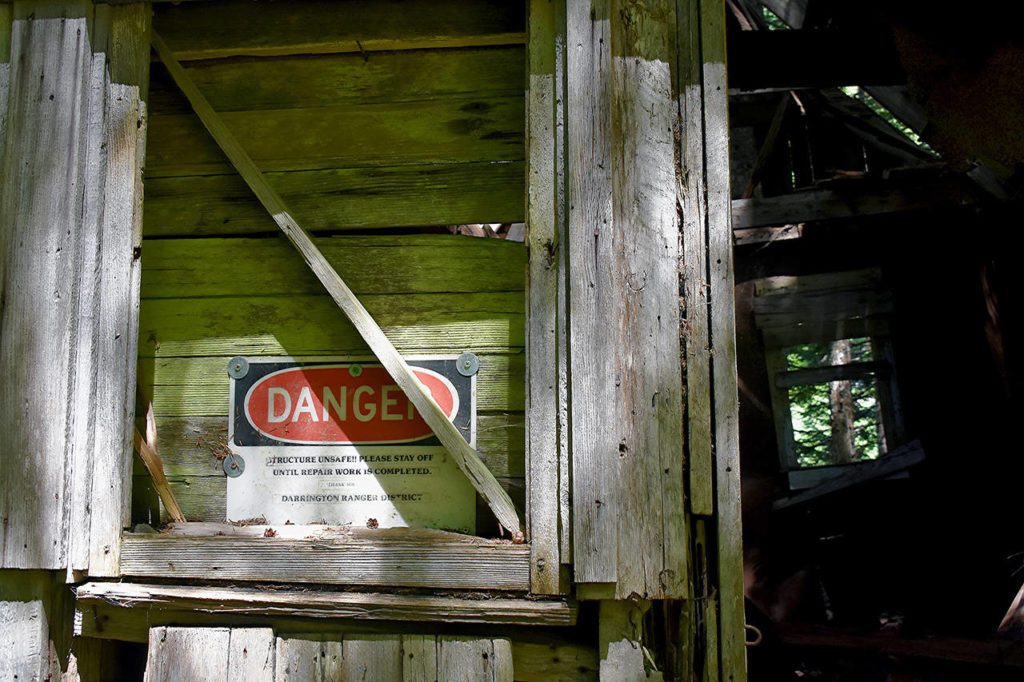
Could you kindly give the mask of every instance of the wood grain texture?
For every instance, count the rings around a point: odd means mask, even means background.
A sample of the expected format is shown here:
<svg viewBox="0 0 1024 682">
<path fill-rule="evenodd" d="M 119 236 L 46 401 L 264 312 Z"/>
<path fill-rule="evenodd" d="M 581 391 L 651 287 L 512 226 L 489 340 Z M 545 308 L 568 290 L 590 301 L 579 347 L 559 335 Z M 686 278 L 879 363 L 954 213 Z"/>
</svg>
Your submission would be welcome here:
<svg viewBox="0 0 1024 682">
<path fill-rule="evenodd" d="M 437 671 L 438 679 L 449 680 L 453 682 L 513 682 L 513 666 L 510 642 L 506 639 L 481 639 L 468 636 L 438 636 Z"/>
<path fill-rule="evenodd" d="M 611 103 L 609 6 L 607 0 L 567 2 L 567 71 L 566 124 L 569 209 L 568 218 L 569 343 L 571 384 L 570 409 L 570 439 L 572 450 L 573 542 L 574 581 L 614 583 L 617 575 L 616 483 L 614 473 L 617 416 L 612 399 L 616 369 L 611 351 L 615 342 L 609 322 L 615 320 L 611 233 L 613 217 L 611 167 Z"/>
<path fill-rule="evenodd" d="M 42 571 L 0 570 L 0 645 L 4 654 L 0 657 L 0 678 L 7 680 L 41 680 L 58 678 L 61 672 L 55 649 L 63 643 L 50 638 L 51 625 L 59 637 L 63 612 L 59 589 L 64 574 Z"/>
<path fill-rule="evenodd" d="M 502 240 L 440 235 L 336 236 L 313 240 L 332 266 L 348 275 L 346 280 L 356 294 L 387 294 L 521 292 L 525 284 L 526 251 L 521 244 Z M 145 245 L 145 267 L 142 298 L 185 298 L 219 296 L 253 296 L 321 294 L 323 287 L 285 240 L 261 238 L 148 240 Z"/>
<path fill-rule="evenodd" d="M 276 639 L 270 628 L 202 628 L 161 626 L 150 629 L 145 682 L 179 682 L 220 679 L 230 682 L 270 682 L 274 680 Z"/>
<path fill-rule="evenodd" d="M 519 532 L 522 525 L 511 499 L 418 380 L 378 324 L 312 241 L 309 234 L 294 220 L 280 196 L 267 184 L 253 160 L 217 115 L 171 54 L 165 43 L 154 33 L 153 44 L 175 81 L 182 89 L 205 126 L 288 238 L 347 317 L 447 450 L 482 498 L 492 510 L 501 525 L 513 533 Z"/>
<path fill-rule="evenodd" d="M 523 42 L 524 22 L 522 6 L 495 0 L 475 0 L 454 5 L 436 0 L 379 3 L 370 1 L 347 2 L 342 13 L 333 3 L 305 0 L 282 6 L 269 2 L 257 4 L 236 0 L 208 7 L 202 5 L 162 6 L 157 8 L 156 25 L 175 49 L 176 57 L 184 61 L 242 55 L 257 56 L 435 48 L 453 46 L 514 44 Z"/>
<path fill-rule="evenodd" d="M 79 586 L 76 593 L 76 608 L 90 619 L 90 606 L 97 604 L 107 604 L 126 610 L 145 612 L 153 610 L 184 611 L 225 615 L 424 622 L 450 622 L 498 624 L 573 625 L 576 619 L 576 606 L 563 600 L 489 599 L 469 599 L 420 595 L 405 595 L 297 590 L 273 590 L 237 587 L 230 588 L 93 582 Z"/>
<path fill-rule="evenodd" d="M 603 447 L 613 453 L 620 494 L 616 508 L 618 553 L 617 598 L 686 597 L 686 529 L 683 486 L 682 379 L 678 293 L 680 248 L 677 198 L 675 129 L 677 112 L 671 68 L 675 53 L 675 15 L 673 2 L 651 3 L 611 0 L 612 56 L 611 76 L 613 228 L 612 232 L 614 320 L 616 431 L 614 440 Z"/>
<path fill-rule="evenodd" d="M 714 510 L 714 488 L 712 451 L 711 356 L 709 333 L 709 300 L 708 295 L 706 179 L 704 160 L 703 94 L 699 2 L 683 2 L 677 6 L 679 95 L 681 122 L 680 153 L 682 178 L 680 190 L 681 217 L 683 230 L 681 272 L 686 313 L 683 322 L 683 339 L 686 355 L 686 411 L 689 499 L 691 513 L 710 516 Z"/>
<path fill-rule="evenodd" d="M 72 478 L 66 474 L 75 452 L 67 435 L 73 424 L 68 391 L 74 376 L 74 339 L 76 306 L 75 287 L 80 271 L 77 239 L 81 230 L 91 54 L 85 18 L 15 19 L 12 25 L 10 79 L 6 142 L 0 200 L 0 270 L 1 326 L 4 332 L 0 341 L 0 372 L 5 378 L 0 394 L 0 420 L 5 430 L 5 451 L 23 453 L 18 458 L 4 457 L 0 474 L 0 516 L 7 520 L 0 532 L 0 567 L 65 569 L 68 560 L 65 529 Z"/>
<path fill-rule="evenodd" d="M 242 682 L 273 682 L 275 665 L 276 639 L 272 630 L 268 628 L 232 628 L 229 636 L 227 668 L 227 680 Z"/>
<path fill-rule="evenodd" d="M 230 633 L 229 628 L 189 628 L 160 627 L 151 629 L 144 682 L 183 682 L 202 679 L 210 680 L 224 677 L 227 667 L 227 655 Z"/>
<path fill-rule="evenodd" d="M 723 0 L 700 0 L 705 119 L 705 147 L 707 176 L 708 248 L 710 296 L 714 425 L 715 478 L 716 485 L 717 579 L 720 606 L 719 643 L 722 681 L 739 682 L 746 681 L 745 620 L 744 612 L 737 376 L 735 337 L 735 308 L 729 168 L 728 115 L 725 38 L 725 4 Z"/>
<path fill-rule="evenodd" d="M 69 509 L 66 529 L 69 544 L 68 567 L 69 582 L 74 581 L 74 571 L 83 571 L 89 567 L 90 549 L 92 463 L 96 446 L 96 403 L 99 369 L 96 353 L 100 338 L 101 273 L 102 255 L 101 229 L 103 218 L 107 156 L 105 152 L 106 104 L 106 60 L 103 54 L 93 54 L 90 67 L 88 103 L 88 125 L 85 143 L 85 182 L 82 227 L 79 240 L 81 273 L 78 287 L 75 335 L 78 341 L 74 353 L 75 372 L 69 400 L 73 402 L 75 418 L 71 438 L 74 443 L 70 471 Z"/>
<path fill-rule="evenodd" d="M 359 53 L 319 55 L 310 54 L 300 57 L 272 57 L 204 60 L 184 64 L 186 71 L 217 111 L 271 110 L 308 107 L 325 107 L 348 103 L 406 102 L 453 97 L 521 96 L 524 67 L 524 48 L 520 45 L 494 47 L 383 52 L 368 58 Z M 190 107 L 162 65 L 156 64 L 153 69 L 149 106 L 164 113 L 190 113 Z M 172 46 L 176 44 L 171 36 L 162 33 Z"/>
<path fill-rule="evenodd" d="M 565 314 L 564 301 L 559 296 L 559 281 L 563 276 L 560 253 L 564 247 L 564 230 L 558 221 L 556 176 L 555 85 L 556 18 L 561 14 L 561 3 L 536 0 L 529 5 L 527 122 L 528 153 L 527 244 L 529 251 L 528 277 L 527 384 L 526 404 L 528 441 L 527 475 L 529 532 L 531 547 L 531 591 L 538 594 L 556 594 L 559 589 L 560 545 L 559 482 L 560 460 L 559 443 L 559 374 L 563 371 L 558 354 L 558 326 Z"/>
<path fill-rule="evenodd" d="M 672 3 L 576 2 L 568 6 L 568 121 L 571 434 L 573 456 L 575 581 L 614 584 L 616 597 L 684 596 L 686 543 L 683 487 L 682 376 L 679 335 L 679 238 L 675 130 L 677 111 L 671 65 L 674 61 L 676 23 Z"/>
<path fill-rule="evenodd" d="M 264 174 L 268 181 L 293 208 L 299 220 L 311 230 L 352 230 L 408 226 L 509 222 L 523 221 L 524 168 L 521 160 L 485 161 L 466 163 L 411 164 Z M 176 236 L 263 233 L 277 228 L 239 177 L 232 175 L 173 177 L 147 177 L 146 236 Z"/>
<path fill-rule="evenodd" d="M 300 356 L 367 355 L 368 345 L 350 322 L 339 315 L 332 299 L 326 296 L 270 296 L 148 300 L 141 314 L 140 354 L 145 357 L 281 355 Z M 523 293 L 482 293 L 471 294 L 373 295 L 360 296 L 362 302 L 396 347 L 409 354 L 459 353 L 467 349 L 479 354 L 496 354 L 521 349 L 524 343 Z"/>
<path fill-rule="evenodd" d="M 417 163 L 457 163 L 518 160 L 522 159 L 523 117 L 523 97 L 494 97 L 342 105 L 330 107 L 223 113 L 224 124 L 264 171 L 306 170 L 360 166 L 386 166 Z M 149 126 L 148 177 L 227 173 L 232 169 L 221 152 L 192 114 L 153 114 Z"/>
<path fill-rule="evenodd" d="M 529 549 L 526 545 L 480 544 L 436 542 L 411 538 L 385 543 L 374 542 L 278 541 L 266 538 L 244 539 L 225 537 L 195 538 L 172 538 L 129 535 L 122 542 L 121 573 L 125 576 L 141 576 L 186 579 L 209 579 L 366 585 L 415 586 L 442 588 L 525 591 L 529 585 Z"/>
<path fill-rule="evenodd" d="M 104 368 L 98 377 L 96 400 L 96 451 L 93 468 L 92 495 L 92 538 L 90 544 L 90 570 L 93 575 L 117 575 L 119 539 L 124 522 L 124 506 L 130 495 L 131 459 L 130 424 L 133 417 L 134 400 L 126 412 L 126 395 L 134 395 L 134 389 L 126 390 L 128 379 L 128 359 L 136 355 L 130 342 L 134 219 L 140 119 L 138 87 L 111 83 L 108 88 L 106 146 L 108 158 L 104 196 L 105 206 L 101 240 L 103 244 L 100 284 L 103 294 L 99 307 L 99 341 L 96 348 L 98 366 Z"/>
</svg>

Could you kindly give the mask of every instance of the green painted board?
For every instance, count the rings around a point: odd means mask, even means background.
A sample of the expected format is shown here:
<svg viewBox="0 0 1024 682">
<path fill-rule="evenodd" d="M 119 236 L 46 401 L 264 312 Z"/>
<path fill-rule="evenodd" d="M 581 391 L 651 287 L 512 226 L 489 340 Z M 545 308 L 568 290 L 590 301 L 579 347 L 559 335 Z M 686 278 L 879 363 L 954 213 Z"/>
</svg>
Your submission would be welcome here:
<svg viewBox="0 0 1024 682">
<path fill-rule="evenodd" d="M 337 231 L 369 228 L 523 222 L 524 214 L 525 171 L 523 161 L 511 161 L 353 168 L 268 173 L 264 176 L 283 197 L 302 224 L 311 231 Z M 260 233 L 274 232 L 278 228 L 237 174 L 175 177 L 149 177 L 145 184 L 144 227 L 146 237 Z"/>
<path fill-rule="evenodd" d="M 148 299 L 141 307 L 139 354 L 145 357 L 264 355 L 329 355 L 368 352 L 366 344 L 328 296 L 294 296 L 236 297 L 180 299 Z M 362 295 L 361 300 L 401 353 L 444 353 L 468 350 L 478 353 L 501 353 L 524 347 L 524 308 L 522 292 L 489 292 L 481 293 Z"/>
<path fill-rule="evenodd" d="M 523 96 L 524 46 L 491 47 L 380 52 L 368 57 L 358 53 L 275 57 L 206 60 L 186 64 L 186 70 L 217 112 L 333 106 L 346 103 L 405 102 L 446 97 Z M 163 113 L 191 113 L 191 107 L 161 63 L 154 63 L 151 72 L 149 105 L 151 110 Z"/>
<path fill-rule="evenodd" d="M 306 170 L 360 166 L 522 160 L 524 151 L 524 100 L 522 96 L 449 98 L 428 101 L 375 103 L 223 113 L 222 120 L 262 171 Z M 232 167 L 194 114 L 165 114 L 153 110 L 150 117 L 147 146 L 147 177 L 229 173 Z"/>
<path fill-rule="evenodd" d="M 525 29 L 524 4 L 500 0 L 411 0 L 383 3 L 373 0 L 352 0 L 342 3 L 319 0 L 289 0 L 285 2 L 253 2 L 249 0 L 229 0 L 215 3 L 160 3 L 155 7 L 154 26 L 180 60 L 243 55 L 304 54 L 319 52 L 438 47 L 455 45 L 523 42 Z"/>
<path fill-rule="evenodd" d="M 522 243 L 451 235 L 383 235 L 330 237 L 314 240 L 327 259 L 358 295 L 382 294 L 517 292 L 524 291 L 526 249 Z M 323 287 L 292 246 L 283 238 L 230 238 L 146 240 L 143 252 L 142 298 L 189 298 L 219 296 L 270 296 L 322 294 Z"/>
</svg>

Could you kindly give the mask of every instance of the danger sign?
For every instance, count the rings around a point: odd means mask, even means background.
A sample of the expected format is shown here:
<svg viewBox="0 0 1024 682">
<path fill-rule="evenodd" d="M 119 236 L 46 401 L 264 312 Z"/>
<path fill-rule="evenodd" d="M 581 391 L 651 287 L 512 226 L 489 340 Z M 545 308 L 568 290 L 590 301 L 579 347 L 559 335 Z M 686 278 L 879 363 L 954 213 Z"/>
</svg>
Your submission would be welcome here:
<svg viewBox="0 0 1024 682">
<path fill-rule="evenodd" d="M 405 395 L 379 362 L 342 358 L 305 364 L 288 359 L 236 359 L 231 360 L 231 411 L 229 444 L 239 466 L 227 467 L 227 520 L 263 518 L 269 523 L 323 523 L 351 525 L 428 527 L 473 532 L 475 524 L 475 492 Z M 459 373 L 455 357 L 409 359 L 414 375 L 471 445 L 475 446 L 475 375 Z"/>
</svg>

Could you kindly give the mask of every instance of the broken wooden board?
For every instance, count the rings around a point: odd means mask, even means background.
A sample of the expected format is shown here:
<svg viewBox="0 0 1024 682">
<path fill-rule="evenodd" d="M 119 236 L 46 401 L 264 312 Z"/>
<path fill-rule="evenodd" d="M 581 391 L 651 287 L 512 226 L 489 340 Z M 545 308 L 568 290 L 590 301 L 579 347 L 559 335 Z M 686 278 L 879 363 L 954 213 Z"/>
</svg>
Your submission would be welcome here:
<svg viewBox="0 0 1024 682">
<path fill-rule="evenodd" d="M 112 606 L 127 612 L 131 611 L 144 618 L 152 612 L 187 612 L 239 617 L 314 618 L 321 620 L 398 621 L 443 623 L 516 624 L 566 626 L 576 624 L 576 605 L 564 600 L 530 600 L 513 598 L 487 599 L 442 596 L 318 591 L 305 589 L 271 589 L 177 585 L 152 585 L 133 583 L 95 583 L 80 585 L 76 592 L 76 608 L 82 615 L 83 634 L 93 633 L 96 623 L 89 623 L 92 606 Z M 133 619 L 130 613 L 122 613 L 118 618 Z"/>
</svg>

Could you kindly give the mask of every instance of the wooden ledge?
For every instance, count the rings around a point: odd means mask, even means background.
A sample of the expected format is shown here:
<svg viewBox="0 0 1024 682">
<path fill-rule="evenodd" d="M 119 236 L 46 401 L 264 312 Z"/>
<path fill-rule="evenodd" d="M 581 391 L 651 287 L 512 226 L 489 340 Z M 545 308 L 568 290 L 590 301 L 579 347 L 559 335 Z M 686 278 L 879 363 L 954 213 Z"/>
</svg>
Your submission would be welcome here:
<svg viewBox="0 0 1024 682">
<path fill-rule="evenodd" d="M 365 529 L 273 526 L 274 537 L 267 537 L 268 526 L 233 527 L 226 524 L 203 524 L 220 528 L 214 534 L 208 530 L 197 536 L 187 535 L 180 529 L 158 534 L 127 533 L 122 537 L 120 575 L 128 577 L 334 584 L 375 586 L 514 591 L 529 591 L 530 546 L 428 530 L 410 529 L 369 530 Z"/>
<path fill-rule="evenodd" d="M 94 636 L 105 629 L 94 622 L 98 613 L 105 613 L 107 621 L 140 622 L 150 623 L 158 613 L 179 615 L 186 613 L 236 617 L 308 618 L 346 620 L 402 621 L 515 625 L 569 626 L 576 623 L 576 605 L 562 599 L 549 600 L 505 599 L 473 599 L 445 596 L 385 594 L 197 586 L 91 582 L 77 587 L 76 607 L 80 615 L 80 629 Z M 134 619 L 126 610 L 145 616 Z"/>
</svg>

